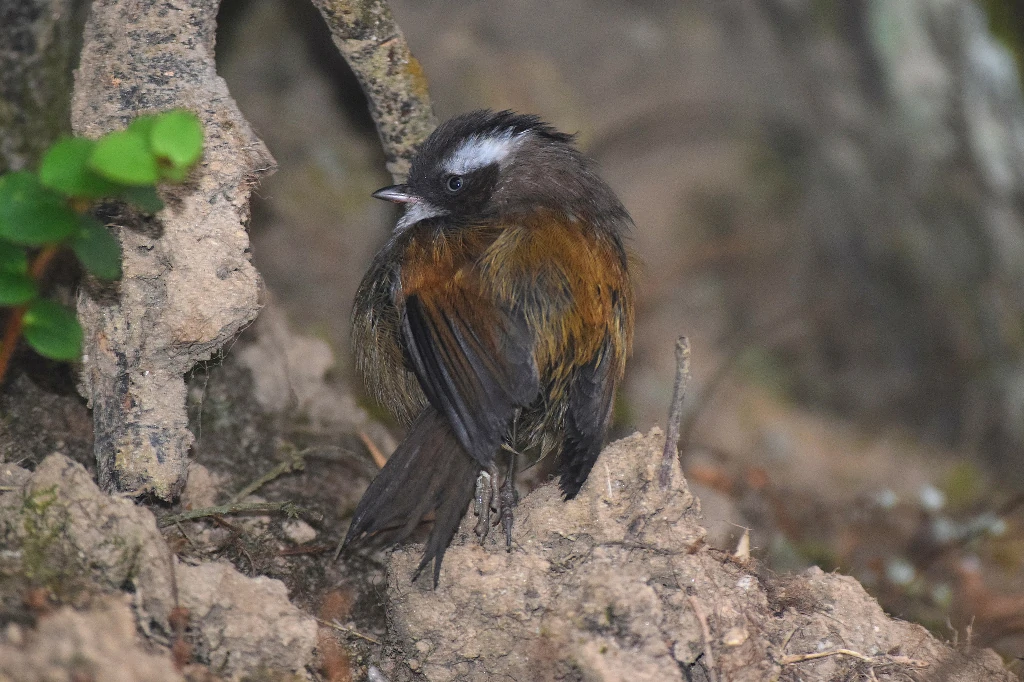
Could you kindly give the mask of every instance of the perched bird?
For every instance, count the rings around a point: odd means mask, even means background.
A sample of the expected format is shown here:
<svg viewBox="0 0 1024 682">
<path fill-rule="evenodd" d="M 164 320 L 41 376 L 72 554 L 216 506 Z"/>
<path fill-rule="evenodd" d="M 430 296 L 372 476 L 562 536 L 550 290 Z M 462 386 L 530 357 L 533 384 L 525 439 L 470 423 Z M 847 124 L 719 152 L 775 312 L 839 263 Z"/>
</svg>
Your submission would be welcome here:
<svg viewBox="0 0 1024 682">
<path fill-rule="evenodd" d="M 632 343 L 633 297 L 624 234 L 633 224 L 623 205 L 568 136 L 531 115 L 477 110 L 440 124 L 416 153 L 407 183 L 383 188 L 372 195 L 406 207 L 389 241 L 375 257 L 357 292 L 353 313 L 353 341 L 358 365 L 373 396 L 400 418 L 412 421 L 408 434 L 362 496 L 343 546 L 373 536 L 400 543 L 432 512 L 433 523 L 416 576 L 433 560 L 436 586 L 443 557 L 476 491 L 479 535 L 488 533 L 492 505 L 497 505 L 510 549 L 516 452 L 540 457 L 557 448 L 559 485 L 566 500 L 576 496 L 598 457 L 611 416 L 613 397 Z M 499 491 L 497 461 L 501 451 L 509 454 L 509 469 Z"/>
</svg>

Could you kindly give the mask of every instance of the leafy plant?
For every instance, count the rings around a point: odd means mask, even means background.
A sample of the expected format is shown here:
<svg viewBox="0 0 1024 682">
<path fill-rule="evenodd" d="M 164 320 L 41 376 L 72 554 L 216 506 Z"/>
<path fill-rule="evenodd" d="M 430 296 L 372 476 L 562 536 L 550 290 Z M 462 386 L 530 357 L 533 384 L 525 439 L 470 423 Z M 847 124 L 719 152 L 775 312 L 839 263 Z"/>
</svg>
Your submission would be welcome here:
<svg viewBox="0 0 1024 682">
<path fill-rule="evenodd" d="M 54 256 L 64 248 L 73 252 L 86 272 L 100 279 L 115 280 L 121 277 L 121 253 L 119 241 L 90 212 L 99 199 L 121 199 L 150 214 L 164 208 L 154 186 L 161 181 L 182 182 L 203 154 L 203 130 L 197 117 L 189 111 L 176 110 L 138 117 L 125 130 L 112 132 L 96 140 L 74 137 L 61 139 L 48 149 L 37 172 L 19 171 L 0 176 L 0 307 L 11 307 L 0 342 L 0 383 L 21 336 L 38 353 L 53 360 L 72 361 L 81 355 L 83 332 L 72 310 L 41 295 L 39 284 Z"/>
</svg>

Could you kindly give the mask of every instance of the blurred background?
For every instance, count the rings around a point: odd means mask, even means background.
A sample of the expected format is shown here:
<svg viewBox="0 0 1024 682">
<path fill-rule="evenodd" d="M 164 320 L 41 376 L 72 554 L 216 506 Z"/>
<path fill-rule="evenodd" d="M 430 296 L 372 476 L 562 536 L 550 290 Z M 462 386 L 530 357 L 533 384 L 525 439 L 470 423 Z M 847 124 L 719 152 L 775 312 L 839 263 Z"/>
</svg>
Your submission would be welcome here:
<svg viewBox="0 0 1024 682">
<path fill-rule="evenodd" d="M 574 132 L 636 220 L 631 246 L 639 256 L 637 342 L 618 405 L 617 434 L 663 426 L 672 387 L 675 337 L 689 335 L 694 354 L 681 449 L 686 475 L 703 502 L 713 543 L 729 551 L 749 527 L 754 556 L 774 571 L 794 571 L 813 564 L 856 576 L 894 615 L 919 621 L 942 637 L 993 644 L 1009 661 L 1024 655 L 1024 111 L 1019 62 L 1024 10 L 1016 2 L 953 0 L 562 0 L 443 2 L 395 0 L 394 13 L 425 70 L 439 119 L 480 107 L 537 113 L 562 130 Z M 369 192 L 391 182 L 362 95 L 312 6 L 288 0 L 228 0 L 223 4 L 217 58 L 233 95 L 280 165 L 258 189 L 251 227 L 255 259 L 272 300 L 298 329 L 326 340 L 335 351 L 334 376 L 358 395 L 361 383 L 352 373 L 347 321 L 355 289 L 372 256 L 394 226 L 394 207 L 371 199 Z"/>
</svg>

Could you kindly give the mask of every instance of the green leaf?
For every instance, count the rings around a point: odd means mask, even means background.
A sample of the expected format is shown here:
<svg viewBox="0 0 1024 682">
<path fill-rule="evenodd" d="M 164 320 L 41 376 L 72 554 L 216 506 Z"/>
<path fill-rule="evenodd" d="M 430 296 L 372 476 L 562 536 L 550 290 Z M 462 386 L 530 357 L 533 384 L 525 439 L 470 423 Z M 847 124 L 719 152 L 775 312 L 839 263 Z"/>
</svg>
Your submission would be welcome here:
<svg viewBox="0 0 1024 682">
<path fill-rule="evenodd" d="M 145 213 L 150 214 L 155 214 L 164 208 L 164 204 L 153 187 L 148 186 L 144 187 L 130 187 L 125 189 L 120 196 L 126 201 L 132 204 Z"/>
<path fill-rule="evenodd" d="M 37 299 L 28 309 L 23 318 L 23 334 L 29 345 L 41 355 L 56 360 L 77 360 L 81 354 L 83 332 L 73 312 L 65 307 L 47 299 Z"/>
<path fill-rule="evenodd" d="M 25 249 L 4 240 L 0 240 L 0 272 L 5 272 L 17 274 L 24 274 L 28 272 L 28 259 Z"/>
<path fill-rule="evenodd" d="M 158 114 L 150 114 L 137 117 L 127 128 L 128 131 L 139 135 L 148 142 L 152 129 L 158 118 Z"/>
<path fill-rule="evenodd" d="M 35 174 L 23 171 L 0 176 L 0 237 L 14 243 L 31 246 L 59 242 L 76 231 L 78 218 L 61 196 L 42 186 Z"/>
<path fill-rule="evenodd" d="M 160 170 L 162 178 L 171 182 L 178 183 L 185 181 L 190 171 L 190 167 L 184 166 L 161 165 Z"/>
<path fill-rule="evenodd" d="M 107 179 L 127 185 L 136 186 L 155 184 L 159 178 L 157 161 L 150 149 L 146 139 L 140 134 L 126 130 L 109 134 L 98 140 L 89 160 L 89 167 Z"/>
<path fill-rule="evenodd" d="M 201 158 L 203 146 L 203 132 L 201 124 L 197 116 L 191 112 L 184 110 L 172 110 L 159 115 L 151 130 L 149 139 L 155 155 L 168 159 L 176 168 L 188 168 Z"/>
<path fill-rule="evenodd" d="M 36 297 L 37 293 L 36 285 L 28 275 L 24 274 L 0 271 L 0 306 L 11 306 L 24 304 Z"/>
<path fill-rule="evenodd" d="M 86 164 L 95 146 L 96 142 L 83 138 L 65 138 L 54 144 L 46 153 L 39 171 L 39 178 L 43 185 L 73 197 L 98 198 L 116 195 L 120 186 L 102 177 L 90 169 Z"/>
<path fill-rule="evenodd" d="M 119 242 L 102 223 L 90 216 L 83 216 L 81 220 L 82 227 L 79 233 L 71 242 L 71 247 L 82 264 L 89 273 L 101 279 L 112 280 L 120 278 L 121 274 L 121 251 Z"/>
</svg>

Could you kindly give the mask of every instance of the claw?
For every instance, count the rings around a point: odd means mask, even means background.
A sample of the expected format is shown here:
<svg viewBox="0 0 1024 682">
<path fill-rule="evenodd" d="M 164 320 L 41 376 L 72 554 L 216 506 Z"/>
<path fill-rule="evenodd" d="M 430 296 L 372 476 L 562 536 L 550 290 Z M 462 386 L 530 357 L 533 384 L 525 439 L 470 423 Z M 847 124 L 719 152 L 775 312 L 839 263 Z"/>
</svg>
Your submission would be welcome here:
<svg viewBox="0 0 1024 682">
<path fill-rule="evenodd" d="M 509 464 L 507 474 L 498 496 L 499 506 L 499 514 L 506 541 L 506 548 L 509 553 L 512 549 L 512 531 L 514 520 L 513 510 L 519 500 L 519 496 L 515 486 L 516 465 L 518 453 L 510 447 L 506 447 L 509 453 Z"/>
<path fill-rule="evenodd" d="M 481 470 L 478 475 L 476 482 L 474 501 L 474 515 L 481 516 L 486 495 L 490 488 L 490 474 L 485 470 Z"/>
<path fill-rule="evenodd" d="M 477 478 L 474 500 L 474 512 L 479 518 L 474 530 L 483 542 L 489 530 L 491 509 L 493 498 L 493 486 L 491 473 L 485 470 L 481 470 Z"/>
<path fill-rule="evenodd" d="M 512 531 L 514 519 L 513 509 L 517 505 L 519 497 L 515 487 L 513 477 L 510 475 L 502 486 L 499 498 L 499 513 L 506 540 L 506 547 L 508 552 L 511 552 L 512 546 Z"/>
<path fill-rule="evenodd" d="M 492 466 L 487 470 L 481 471 L 477 479 L 474 509 L 479 518 L 474 530 L 480 538 L 481 544 L 485 541 L 491 526 L 491 513 L 496 510 L 495 506 L 500 500 L 498 484 L 499 478 L 497 470 Z"/>
<path fill-rule="evenodd" d="M 479 517 L 474 529 L 482 545 L 485 541 L 492 527 L 500 521 L 504 532 L 507 551 L 511 552 L 514 515 L 513 510 L 520 498 L 515 487 L 516 461 L 517 452 L 507 445 L 502 448 L 509 452 L 509 468 L 503 483 L 499 486 L 499 475 L 496 467 L 492 466 L 485 470 L 481 470 L 477 478 L 474 500 L 474 513 Z M 492 525 L 491 516 L 493 511 L 497 511 L 497 517 Z"/>
</svg>

